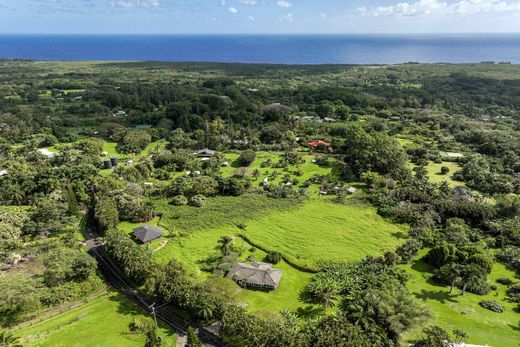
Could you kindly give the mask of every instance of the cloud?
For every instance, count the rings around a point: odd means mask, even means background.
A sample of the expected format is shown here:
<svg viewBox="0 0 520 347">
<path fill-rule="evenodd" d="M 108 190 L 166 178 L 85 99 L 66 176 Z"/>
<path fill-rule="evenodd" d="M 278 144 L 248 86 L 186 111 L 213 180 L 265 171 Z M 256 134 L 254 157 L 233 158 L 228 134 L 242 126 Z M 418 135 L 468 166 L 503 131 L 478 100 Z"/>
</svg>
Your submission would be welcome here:
<svg viewBox="0 0 520 347">
<path fill-rule="evenodd" d="M 394 16 L 409 17 L 435 15 L 468 15 L 481 13 L 500 12 L 520 12 L 520 2 L 510 2 L 503 0 L 459 0 L 449 3 L 444 1 L 434 0 L 419 0 L 415 2 L 401 2 L 394 5 L 369 7 L 359 7 L 357 12 L 363 15 L 376 17 L 381 16 Z"/>
<path fill-rule="evenodd" d="M 252 22 L 256 22 L 256 21 L 255 17 L 254 17 L 250 15 L 246 18 L 248 18 L 248 21 Z"/>
<path fill-rule="evenodd" d="M 160 7 L 160 0 L 118 0 L 116 1 L 112 1 L 112 5 L 116 7 L 127 8 L 127 9 L 138 8 L 151 8 Z"/>
<path fill-rule="evenodd" d="M 228 12 L 233 13 L 238 13 L 238 10 L 233 6 L 231 6 L 227 8 Z"/>
<path fill-rule="evenodd" d="M 294 17 L 292 13 L 288 13 L 288 14 L 279 18 L 279 21 L 283 22 L 284 21 L 292 23 L 294 21 Z"/>
<path fill-rule="evenodd" d="M 238 3 L 246 5 L 256 5 L 257 3 L 257 1 L 255 0 L 238 0 Z"/>
<path fill-rule="evenodd" d="M 281 7 L 288 8 L 292 6 L 292 5 L 289 1 L 283 0 L 279 0 L 278 2 L 277 0 L 277 5 Z"/>
</svg>

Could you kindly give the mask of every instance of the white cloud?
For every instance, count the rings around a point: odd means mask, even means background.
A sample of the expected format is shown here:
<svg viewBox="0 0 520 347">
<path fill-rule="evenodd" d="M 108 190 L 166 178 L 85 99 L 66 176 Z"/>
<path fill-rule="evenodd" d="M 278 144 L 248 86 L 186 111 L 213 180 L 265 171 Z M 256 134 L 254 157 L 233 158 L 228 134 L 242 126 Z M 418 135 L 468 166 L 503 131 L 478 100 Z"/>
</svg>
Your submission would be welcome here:
<svg viewBox="0 0 520 347">
<path fill-rule="evenodd" d="M 230 6 L 229 8 L 228 6 L 228 12 L 233 13 L 238 13 L 238 11 L 234 6 Z"/>
<path fill-rule="evenodd" d="M 277 0 L 277 5 L 281 7 L 288 8 L 292 6 L 290 2 L 285 0 L 279 0 L 278 2 Z"/>
<path fill-rule="evenodd" d="M 112 5 L 117 7 L 126 8 L 149 8 L 160 7 L 160 0 L 118 0 L 112 2 Z"/>
<path fill-rule="evenodd" d="M 284 21 L 292 23 L 294 20 L 293 14 L 292 13 L 288 13 L 288 14 L 279 18 L 279 21 Z"/>
<path fill-rule="evenodd" d="M 435 15 L 466 15 L 487 12 L 520 12 L 520 2 L 508 2 L 504 0 L 459 0 L 450 3 L 445 1 L 433 0 L 419 0 L 415 2 L 401 2 L 394 5 L 369 7 L 362 7 L 358 9 L 359 13 L 369 16 L 400 16 L 405 17 Z"/>
<path fill-rule="evenodd" d="M 250 15 L 246 18 L 248 18 L 248 21 L 252 22 L 256 22 L 256 21 L 255 17 L 254 17 Z"/>
<path fill-rule="evenodd" d="M 254 5 L 258 2 L 255 0 L 238 0 L 238 3 L 248 5 Z"/>
</svg>

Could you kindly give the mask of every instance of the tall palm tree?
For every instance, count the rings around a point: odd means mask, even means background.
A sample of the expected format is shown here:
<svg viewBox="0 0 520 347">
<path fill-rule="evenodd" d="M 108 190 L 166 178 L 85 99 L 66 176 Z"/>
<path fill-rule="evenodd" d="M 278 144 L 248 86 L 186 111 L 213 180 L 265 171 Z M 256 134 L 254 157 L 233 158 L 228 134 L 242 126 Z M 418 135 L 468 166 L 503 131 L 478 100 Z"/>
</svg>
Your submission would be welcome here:
<svg viewBox="0 0 520 347">
<path fill-rule="evenodd" d="M 7 330 L 2 330 L 4 331 L 0 331 L 0 347 L 19 347 L 23 346 L 19 343 L 19 337 L 15 336 L 12 332 Z"/>
<path fill-rule="evenodd" d="M 217 242 L 221 244 L 220 249 L 221 251 L 224 256 L 229 255 L 229 254 L 231 251 L 233 242 L 233 238 L 229 236 L 222 236 Z"/>
</svg>

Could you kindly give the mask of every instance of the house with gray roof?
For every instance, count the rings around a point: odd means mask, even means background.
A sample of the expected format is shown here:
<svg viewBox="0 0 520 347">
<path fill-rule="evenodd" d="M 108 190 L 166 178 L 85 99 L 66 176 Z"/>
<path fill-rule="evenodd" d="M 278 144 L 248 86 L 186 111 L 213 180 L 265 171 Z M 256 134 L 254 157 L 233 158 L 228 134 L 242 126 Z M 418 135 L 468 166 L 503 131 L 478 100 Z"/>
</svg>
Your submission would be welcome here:
<svg viewBox="0 0 520 347">
<path fill-rule="evenodd" d="M 272 264 L 268 263 L 258 262 L 254 261 L 252 264 L 248 264 L 239 262 L 235 263 L 228 273 L 227 277 L 233 280 L 242 287 L 246 287 L 271 290 L 277 289 L 281 279 L 282 271 L 277 269 L 272 268 Z"/>
<path fill-rule="evenodd" d="M 211 150 L 207 148 L 206 148 L 197 152 L 197 156 L 200 158 L 209 158 L 214 156 L 215 155 L 215 151 Z"/>
<path fill-rule="evenodd" d="M 133 228 L 133 233 L 134 237 L 143 243 L 147 243 L 159 238 L 163 236 L 163 233 L 156 227 L 145 224 L 141 226 L 134 229 Z"/>
</svg>

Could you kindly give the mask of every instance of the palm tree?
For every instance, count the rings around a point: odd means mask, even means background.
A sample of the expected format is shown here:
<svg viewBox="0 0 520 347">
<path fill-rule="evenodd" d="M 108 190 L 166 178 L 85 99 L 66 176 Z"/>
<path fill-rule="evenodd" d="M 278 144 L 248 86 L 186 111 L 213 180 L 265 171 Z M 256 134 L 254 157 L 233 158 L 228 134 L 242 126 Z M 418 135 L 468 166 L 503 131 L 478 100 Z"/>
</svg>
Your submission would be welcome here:
<svg viewBox="0 0 520 347">
<path fill-rule="evenodd" d="M 315 298 L 317 302 L 318 303 L 322 305 L 324 309 L 327 309 L 335 306 L 336 305 L 337 295 L 338 294 L 336 290 L 330 287 L 325 287 L 320 291 L 316 293 L 315 294 Z"/>
<path fill-rule="evenodd" d="M 468 333 L 462 330 L 458 329 L 455 329 L 452 331 L 456 338 L 458 342 L 460 342 L 468 339 Z"/>
<path fill-rule="evenodd" d="M 217 242 L 221 244 L 220 249 L 221 251 L 224 256 L 229 255 L 229 252 L 230 254 L 232 248 L 233 238 L 229 236 L 222 236 Z"/>
<path fill-rule="evenodd" d="M 4 331 L 0 331 L 0 347 L 21 347 L 21 344 L 18 343 L 19 339 L 19 337 L 15 336 L 12 332 L 7 330 L 2 330 Z"/>
</svg>

